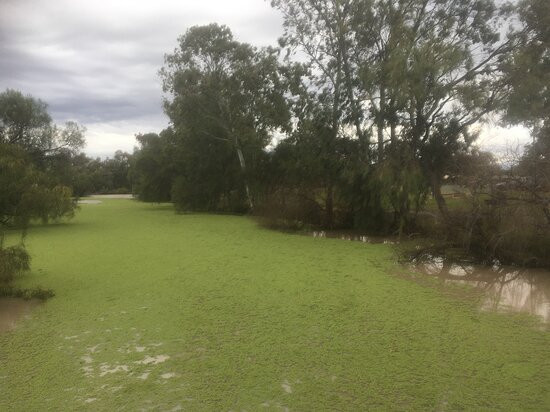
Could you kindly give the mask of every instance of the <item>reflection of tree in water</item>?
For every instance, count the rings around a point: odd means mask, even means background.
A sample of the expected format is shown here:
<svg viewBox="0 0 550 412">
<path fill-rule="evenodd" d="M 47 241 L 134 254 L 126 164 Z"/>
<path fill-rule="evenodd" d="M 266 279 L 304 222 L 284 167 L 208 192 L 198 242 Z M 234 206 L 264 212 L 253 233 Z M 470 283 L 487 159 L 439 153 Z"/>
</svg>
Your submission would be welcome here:
<svg viewBox="0 0 550 412">
<path fill-rule="evenodd" d="M 472 285 L 484 292 L 483 308 L 496 310 L 501 309 L 509 309 L 517 311 L 522 311 L 541 316 L 545 322 L 550 322 L 550 271 L 545 270 L 523 269 L 501 266 L 490 267 L 477 265 L 454 263 L 441 257 L 427 255 L 416 259 L 416 269 L 440 279 L 444 282 L 467 284 Z"/>
</svg>

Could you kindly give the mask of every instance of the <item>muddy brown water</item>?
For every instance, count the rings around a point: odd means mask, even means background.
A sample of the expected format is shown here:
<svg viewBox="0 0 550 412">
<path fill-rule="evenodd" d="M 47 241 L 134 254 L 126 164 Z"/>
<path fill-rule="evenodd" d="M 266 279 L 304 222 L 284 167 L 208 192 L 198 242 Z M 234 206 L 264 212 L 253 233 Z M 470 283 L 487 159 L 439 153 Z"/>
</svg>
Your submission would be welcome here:
<svg viewBox="0 0 550 412">
<path fill-rule="evenodd" d="M 0 333 L 6 332 L 15 329 L 18 323 L 24 319 L 29 317 L 33 309 L 40 304 L 40 301 L 32 299 L 33 300 L 25 300 L 18 298 L 0 298 Z"/>
<path fill-rule="evenodd" d="M 472 286 L 483 293 L 481 308 L 486 310 L 524 312 L 537 316 L 545 323 L 550 323 L 550 271 L 542 269 L 524 269 L 516 267 L 495 265 L 488 266 L 465 263 L 456 263 L 439 256 L 432 256 L 428 255 L 414 261 L 410 265 L 412 270 L 438 278 L 444 284 L 459 284 Z"/>
<path fill-rule="evenodd" d="M 482 292 L 481 309 L 486 310 L 523 312 L 538 316 L 545 324 L 550 325 L 550 270 L 538 269 L 523 269 L 518 267 L 495 265 L 489 266 L 466 263 L 454 262 L 439 256 L 426 254 L 407 265 L 409 270 L 440 279 L 444 285 L 459 284 L 471 286 Z M 349 231 L 314 231 L 309 235 L 318 238 L 330 238 L 367 243 L 399 244 L 397 237 L 383 237 L 371 236 Z"/>
</svg>

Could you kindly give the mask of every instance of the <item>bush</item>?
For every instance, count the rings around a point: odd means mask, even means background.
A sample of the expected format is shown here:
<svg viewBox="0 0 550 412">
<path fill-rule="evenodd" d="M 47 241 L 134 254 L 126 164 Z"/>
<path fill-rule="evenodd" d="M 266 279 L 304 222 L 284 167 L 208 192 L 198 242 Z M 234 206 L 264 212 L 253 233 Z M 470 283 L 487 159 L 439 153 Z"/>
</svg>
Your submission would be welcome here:
<svg viewBox="0 0 550 412">
<path fill-rule="evenodd" d="M 473 229 L 470 250 L 474 254 L 485 260 L 492 260 L 497 259 L 503 263 L 527 266 L 541 266 L 550 267 L 550 257 L 548 253 L 550 249 L 550 228 L 545 223 L 545 218 L 541 209 L 537 205 L 521 202 L 507 202 L 506 204 L 495 207 L 485 207 L 484 213 L 478 218 Z"/>
<path fill-rule="evenodd" d="M 0 247 L 0 282 L 10 282 L 14 277 L 22 272 L 30 269 L 30 256 L 24 248 L 23 246 L 14 246 L 10 247 Z"/>
<path fill-rule="evenodd" d="M 545 215 L 539 205 L 520 200 L 508 201 L 503 198 L 500 202 L 495 198 L 484 198 L 480 196 L 466 196 L 461 201 L 461 207 L 457 207 L 450 210 L 450 220 L 446 221 L 440 217 L 426 212 L 421 213 L 417 222 L 422 232 L 431 238 L 436 239 L 447 248 L 458 248 L 478 261 L 488 263 L 498 261 L 503 264 L 537 267 L 550 267 L 550 228 L 545 221 Z"/>
<path fill-rule="evenodd" d="M 15 288 L 9 286 L 0 287 L 0 297 L 21 298 L 25 300 L 33 299 L 46 300 L 50 298 L 56 296 L 52 289 L 43 289 L 39 287 L 28 289 Z"/>
<path fill-rule="evenodd" d="M 259 217 L 260 223 L 265 226 L 276 229 L 291 230 L 301 230 L 312 227 L 317 227 L 321 226 L 323 219 L 323 210 L 317 202 L 291 190 L 278 190 L 267 196 L 257 208 L 256 213 Z"/>
<path fill-rule="evenodd" d="M 177 212 L 192 211 L 200 211 L 245 214 L 249 209 L 246 203 L 246 198 L 243 190 L 232 189 L 232 190 L 221 191 L 219 187 L 210 187 L 206 185 L 197 185 L 189 182 L 184 176 L 179 176 L 174 179 L 171 190 L 171 200 L 174 204 Z"/>
</svg>

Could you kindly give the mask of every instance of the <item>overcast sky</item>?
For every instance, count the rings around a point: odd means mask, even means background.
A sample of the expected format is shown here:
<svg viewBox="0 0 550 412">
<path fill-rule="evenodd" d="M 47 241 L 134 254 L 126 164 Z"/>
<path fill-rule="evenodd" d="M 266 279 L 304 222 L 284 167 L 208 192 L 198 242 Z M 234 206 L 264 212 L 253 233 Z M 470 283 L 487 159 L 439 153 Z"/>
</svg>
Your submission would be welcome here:
<svg viewBox="0 0 550 412">
<path fill-rule="evenodd" d="M 178 36 L 191 26 L 215 22 L 228 25 L 237 39 L 260 46 L 273 45 L 282 33 L 282 18 L 265 0 L 0 0 L 0 89 L 13 88 L 42 99 L 49 104 L 49 111 L 57 124 L 74 119 L 88 128 L 85 152 L 93 156 L 108 156 L 118 149 L 132 151 L 135 144 L 134 135 L 140 132 L 158 132 L 169 124 L 161 109 L 162 89 L 157 72 L 163 64 L 163 54 L 172 52 L 176 45 Z M 495 150 L 524 143 L 528 138 L 528 133 L 520 128 L 504 130 L 489 126 L 479 141 L 484 148 Z"/>
</svg>

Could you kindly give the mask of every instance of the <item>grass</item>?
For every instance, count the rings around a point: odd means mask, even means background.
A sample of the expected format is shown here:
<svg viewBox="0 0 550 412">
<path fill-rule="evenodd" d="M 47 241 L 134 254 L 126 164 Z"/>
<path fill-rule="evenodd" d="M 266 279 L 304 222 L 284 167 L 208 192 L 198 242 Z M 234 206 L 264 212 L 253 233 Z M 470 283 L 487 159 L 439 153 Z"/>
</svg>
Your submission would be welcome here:
<svg viewBox="0 0 550 412">
<path fill-rule="evenodd" d="M 76 218 L 68 223 L 31 228 L 27 241 L 32 257 L 33 272 L 20 279 L 16 286 L 52 288 L 57 295 L 33 312 L 33 318 L 22 322 L 15 331 L 0 335 L 0 410 L 225 410 L 454 410 L 550 410 L 550 333 L 535 328 L 534 320 L 525 316 L 478 312 L 475 302 L 446 296 L 438 290 L 391 274 L 398 270 L 390 247 L 289 235 L 263 229 L 244 217 L 189 214 L 177 216 L 168 205 L 151 205 L 129 200 L 107 199 L 97 205 L 83 205 Z"/>
</svg>

